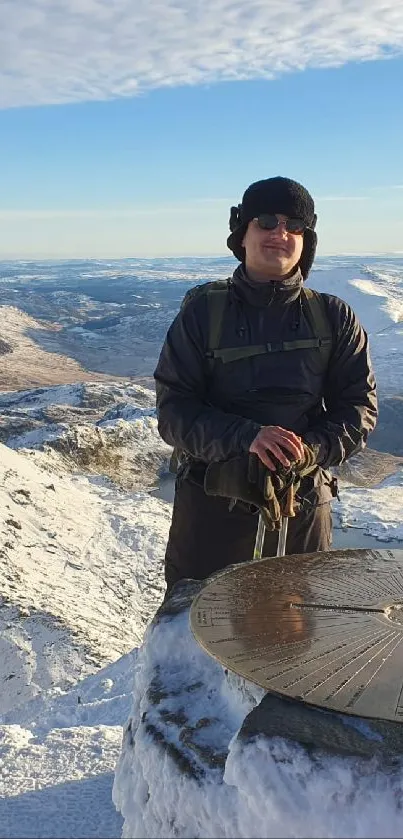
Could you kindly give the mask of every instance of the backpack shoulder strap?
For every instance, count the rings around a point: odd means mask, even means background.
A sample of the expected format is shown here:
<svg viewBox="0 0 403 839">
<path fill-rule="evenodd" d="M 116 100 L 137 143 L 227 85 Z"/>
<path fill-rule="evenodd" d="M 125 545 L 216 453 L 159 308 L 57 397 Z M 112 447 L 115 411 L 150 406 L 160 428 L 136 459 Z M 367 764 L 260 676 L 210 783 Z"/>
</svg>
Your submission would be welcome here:
<svg viewBox="0 0 403 839">
<path fill-rule="evenodd" d="M 226 303 L 228 298 L 229 280 L 224 281 L 219 281 L 213 285 L 207 290 L 208 312 L 209 325 L 208 334 L 208 352 L 211 352 L 219 347 L 221 337 L 223 320 Z"/>
<path fill-rule="evenodd" d="M 194 298 L 200 295 L 201 292 L 205 289 L 207 284 L 200 284 L 195 286 L 194 286 L 187 290 L 181 302 L 179 311 L 183 311 L 186 307 L 189 302 Z"/>
<path fill-rule="evenodd" d="M 181 305 L 181 309 L 195 296 L 201 294 L 207 294 L 208 318 L 208 346 L 206 356 L 211 371 L 217 359 L 226 363 L 267 353 L 313 348 L 318 349 L 324 358 L 328 358 L 333 344 L 333 336 L 330 322 L 323 297 L 320 292 L 303 286 L 301 290 L 301 303 L 311 331 L 312 338 L 298 339 L 292 341 L 269 343 L 263 345 L 220 349 L 220 344 L 224 314 L 227 301 L 231 278 L 225 280 L 214 281 L 196 286 L 188 290 Z"/>
<path fill-rule="evenodd" d="M 191 287 L 185 294 L 180 305 L 180 311 L 182 311 L 191 300 L 204 294 L 210 295 L 210 293 L 214 293 L 222 291 L 227 292 L 230 280 L 230 278 L 227 280 L 220 280 L 207 282 Z"/>
<path fill-rule="evenodd" d="M 303 309 L 310 326 L 313 335 L 328 345 L 333 339 L 332 329 L 322 294 L 315 290 L 303 286 L 301 290 L 301 298 Z"/>
<path fill-rule="evenodd" d="M 180 308 L 181 312 L 185 307 L 189 301 L 203 294 L 207 295 L 208 331 L 208 343 L 206 356 L 210 369 L 212 369 L 214 362 L 213 352 L 219 347 L 221 336 L 223 319 L 231 278 L 208 282 L 190 288 L 186 293 L 182 301 Z"/>
</svg>

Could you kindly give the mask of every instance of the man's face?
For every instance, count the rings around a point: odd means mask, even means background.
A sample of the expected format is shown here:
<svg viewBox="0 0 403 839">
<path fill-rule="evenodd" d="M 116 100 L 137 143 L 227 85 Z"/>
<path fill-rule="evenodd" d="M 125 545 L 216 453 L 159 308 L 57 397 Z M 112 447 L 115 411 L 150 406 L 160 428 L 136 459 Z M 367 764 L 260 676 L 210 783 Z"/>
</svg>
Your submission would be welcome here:
<svg viewBox="0 0 403 839">
<path fill-rule="evenodd" d="M 266 230 L 259 227 L 257 220 L 253 219 L 249 224 L 245 235 L 242 244 L 246 252 L 246 270 L 257 279 L 265 280 L 268 276 L 282 278 L 291 273 L 300 259 L 303 247 L 303 235 L 290 233 L 286 230 L 284 222 L 288 219 L 286 215 L 276 214 L 278 221 L 282 222 L 273 230 Z"/>
</svg>

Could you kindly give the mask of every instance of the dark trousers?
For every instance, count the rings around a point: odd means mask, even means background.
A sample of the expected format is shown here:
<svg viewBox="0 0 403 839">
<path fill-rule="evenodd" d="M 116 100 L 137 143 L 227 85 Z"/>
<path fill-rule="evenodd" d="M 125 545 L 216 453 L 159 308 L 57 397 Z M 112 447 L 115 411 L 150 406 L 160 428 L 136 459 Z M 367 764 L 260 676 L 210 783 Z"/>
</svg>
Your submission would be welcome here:
<svg viewBox="0 0 403 839">
<path fill-rule="evenodd" d="M 235 563 L 252 560 L 259 515 L 251 512 L 240 504 L 236 504 L 230 512 L 228 499 L 206 495 L 202 486 L 187 478 L 178 477 L 176 485 L 172 520 L 165 558 L 165 577 L 168 591 L 178 580 L 185 578 L 204 579 L 213 573 Z M 330 502 L 302 511 L 294 518 L 289 519 L 286 549 L 286 554 L 315 552 L 329 549 L 332 541 L 332 524 Z M 275 556 L 277 551 L 278 531 L 266 532 L 263 556 Z"/>
</svg>

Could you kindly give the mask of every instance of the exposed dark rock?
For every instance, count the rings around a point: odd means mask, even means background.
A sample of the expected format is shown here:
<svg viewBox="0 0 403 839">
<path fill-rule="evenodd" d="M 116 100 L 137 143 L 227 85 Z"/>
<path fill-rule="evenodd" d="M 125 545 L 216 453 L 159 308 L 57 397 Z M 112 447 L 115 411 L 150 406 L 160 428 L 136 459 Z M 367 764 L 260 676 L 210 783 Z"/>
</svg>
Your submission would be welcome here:
<svg viewBox="0 0 403 839">
<path fill-rule="evenodd" d="M 264 697 L 258 706 L 251 711 L 245 719 L 238 736 L 240 740 L 249 740 L 258 736 L 279 737 L 298 743 L 311 755 L 328 754 L 372 759 L 377 758 L 392 768 L 400 766 L 403 760 L 403 725 L 398 722 L 365 719 L 327 711 L 298 701 L 268 693 Z"/>
<path fill-rule="evenodd" d="M 4 340 L 0 338 L 0 355 L 3 355 L 14 352 L 12 347 L 9 343 Z"/>
<path fill-rule="evenodd" d="M 193 778 L 198 781 L 205 776 L 205 770 L 188 758 L 184 752 L 173 743 L 166 739 L 164 732 L 160 730 L 154 725 L 144 720 L 145 727 L 147 732 L 153 739 L 171 758 L 181 772 L 188 776 Z"/>
<path fill-rule="evenodd" d="M 206 764 L 212 769 L 218 768 L 224 770 L 228 751 L 220 752 L 213 745 L 204 743 L 202 735 L 200 743 L 200 734 L 204 728 L 210 729 L 213 722 L 219 721 L 209 718 L 201 718 L 195 726 L 184 725 L 180 734 L 179 739 L 181 743 L 188 748 Z"/>
<path fill-rule="evenodd" d="M 155 616 L 154 620 L 158 620 L 162 617 L 172 617 L 180 613 L 190 606 L 193 599 L 203 586 L 203 582 L 196 580 L 187 579 L 177 582 L 159 608 Z"/>
<path fill-rule="evenodd" d="M 4 410 L 2 407 L 2 414 L 0 418 L 0 442 L 6 443 L 12 437 L 17 437 L 39 428 L 44 424 L 40 420 L 19 415 L 12 411 L 9 413 L 3 412 Z"/>
<path fill-rule="evenodd" d="M 5 523 L 14 528 L 20 530 L 22 529 L 22 526 L 20 522 L 10 517 L 5 520 Z"/>
<path fill-rule="evenodd" d="M 83 470 L 91 474 L 102 474 L 124 489 L 154 489 L 163 471 L 167 468 L 171 450 L 157 434 L 155 414 L 155 398 L 153 393 L 136 384 L 96 384 L 89 383 L 57 388 L 37 388 L 23 392 L 0 394 L 0 441 L 15 448 L 26 447 L 42 450 L 52 449 L 59 454 L 64 467 L 72 471 Z M 143 434 L 148 435 L 149 444 L 138 447 L 138 441 L 143 439 Z"/>
</svg>

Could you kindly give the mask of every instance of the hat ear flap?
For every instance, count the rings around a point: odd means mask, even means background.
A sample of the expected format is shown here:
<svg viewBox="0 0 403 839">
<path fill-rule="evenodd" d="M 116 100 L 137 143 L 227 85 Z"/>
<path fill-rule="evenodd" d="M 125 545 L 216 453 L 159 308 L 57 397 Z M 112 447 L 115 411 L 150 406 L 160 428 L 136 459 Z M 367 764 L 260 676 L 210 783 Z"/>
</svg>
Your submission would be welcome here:
<svg viewBox="0 0 403 839">
<path fill-rule="evenodd" d="M 304 233 L 304 241 L 302 253 L 299 262 L 299 266 L 304 280 L 306 280 L 313 263 L 315 256 L 317 244 L 317 234 L 313 229 L 307 228 Z"/>
<path fill-rule="evenodd" d="M 246 253 L 244 248 L 242 244 L 246 231 L 248 224 L 242 224 L 235 229 L 230 235 L 227 240 L 227 245 L 234 255 L 240 262 L 244 263 L 246 257 Z"/>
<path fill-rule="evenodd" d="M 229 226 L 231 233 L 227 240 L 227 245 L 234 255 L 240 262 L 244 262 L 246 256 L 244 247 L 241 245 L 249 223 L 241 223 L 241 203 L 236 206 L 231 206 L 230 213 Z"/>
<path fill-rule="evenodd" d="M 240 224 L 241 205 L 236 206 L 232 206 L 230 210 L 229 228 L 231 232 L 234 232 Z"/>
</svg>

